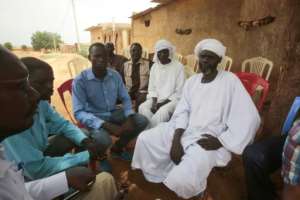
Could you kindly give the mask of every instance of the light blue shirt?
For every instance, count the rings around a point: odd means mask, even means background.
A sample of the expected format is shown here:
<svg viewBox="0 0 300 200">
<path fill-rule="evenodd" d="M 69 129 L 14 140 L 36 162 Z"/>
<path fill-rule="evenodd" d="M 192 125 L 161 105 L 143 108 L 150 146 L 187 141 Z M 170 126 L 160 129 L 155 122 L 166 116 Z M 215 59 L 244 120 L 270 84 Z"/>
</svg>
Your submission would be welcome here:
<svg viewBox="0 0 300 200">
<path fill-rule="evenodd" d="M 89 163 L 89 154 L 87 150 L 79 153 L 73 154 L 68 153 L 61 157 L 54 157 L 44 156 L 43 153 L 48 147 L 48 138 L 49 134 L 63 135 L 73 141 L 75 144 L 80 145 L 83 139 L 88 138 L 85 134 L 73 124 L 66 120 L 55 111 L 47 101 L 40 101 L 38 108 L 38 112 L 34 117 L 34 123 L 32 127 L 19 134 L 10 137 L 4 140 L 3 144 L 5 148 L 5 155 L 7 159 L 16 162 L 16 164 L 23 164 L 25 176 L 32 180 L 33 180 L 49 176 L 65 170 L 71 167 Z"/>
<path fill-rule="evenodd" d="M 102 79 L 96 78 L 91 68 L 85 70 L 78 75 L 73 82 L 72 92 L 73 110 L 75 118 L 81 123 L 86 126 L 93 129 L 99 129 L 105 121 L 104 119 L 106 119 L 111 116 L 112 111 L 116 110 L 116 104 L 118 99 L 122 101 L 124 113 L 126 117 L 133 113 L 131 101 L 126 88 L 123 82 L 121 77 L 118 72 L 112 69 L 108 68 L 106 76 Z"/>
</svg>

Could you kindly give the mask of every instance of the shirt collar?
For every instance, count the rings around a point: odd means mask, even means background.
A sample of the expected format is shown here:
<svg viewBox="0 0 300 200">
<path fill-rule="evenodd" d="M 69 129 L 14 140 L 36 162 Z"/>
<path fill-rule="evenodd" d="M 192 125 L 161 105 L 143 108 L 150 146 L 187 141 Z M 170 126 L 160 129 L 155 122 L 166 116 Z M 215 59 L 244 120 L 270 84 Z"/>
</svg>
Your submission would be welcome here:
<svg viewBox="0 0 300 200">
<path fill-rule="evenodd" d="M 96 78 L 92 70 L 92 68 L 90 68 L 87 72 L 87 79 L 90 80 L 100 80 Z M 113 75 L 110 68 L 107 67 L 107 73 L 105 77 L 104 78 L 105 81 L 108 77 L 113 76 Z"/>
<path fill-rule="evenodd" d="M 139 58 L 141 59 L 136 63 L 141 64 L 143 63 L 143 58 Z M 130 58 L 129 62 L 132 66 L 133 63 L 132 58 L 131 60 Z"/>
</svg>

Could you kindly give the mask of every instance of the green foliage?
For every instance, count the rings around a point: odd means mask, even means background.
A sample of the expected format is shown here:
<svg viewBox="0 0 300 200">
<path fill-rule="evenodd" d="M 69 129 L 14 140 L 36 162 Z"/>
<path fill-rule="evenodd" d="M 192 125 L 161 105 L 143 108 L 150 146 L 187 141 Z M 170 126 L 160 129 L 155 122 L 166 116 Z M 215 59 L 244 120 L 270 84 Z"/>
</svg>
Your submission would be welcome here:
<svg viewBox="0 0 300 200">
<path fill-rule="evenodd" d="M 28 49 L 27 45 L 22 45 L 21 48 L 24 52 L 25 51 Z"/>
<path fill-rule="evenodd" d="M 43 49 L 43 48 L 48 50 L 50 49 L 54 49 L 54 40 L 56 44 L 56 48 L 58 48 L 60 43 L 62 43 L 63 42 L 61 38 L 61 36 L 56 33 L 46 32 L 47 31 L 41 32 L 42 31 L 38 31 L 34 33 L 33 34 L 31 38 L 31 43 L 34 50 L 39 50 Z"/>
<path fill-rule="evenodd" d="M 88 52 L 84 50 L 80 50 L 79 54 L 84 57 L 87 58 L 88 58 Z"/>
<path fill-rule="evenodd" d="M 4 42 L 4 47 L 10 50 L 14 49 L 13 48 L 13 47 L 12 43 L 8 42 L 6 42 L 5 44 Z"/>
<path fill-rule="evenodd" d="M 79 53 L 81 55 L 86 58 L 88 58 L 88 53 L 89 55 L 88 51 L 89 45 L 82 44 L 80 45 L 81 49 Z"/>
</svg>

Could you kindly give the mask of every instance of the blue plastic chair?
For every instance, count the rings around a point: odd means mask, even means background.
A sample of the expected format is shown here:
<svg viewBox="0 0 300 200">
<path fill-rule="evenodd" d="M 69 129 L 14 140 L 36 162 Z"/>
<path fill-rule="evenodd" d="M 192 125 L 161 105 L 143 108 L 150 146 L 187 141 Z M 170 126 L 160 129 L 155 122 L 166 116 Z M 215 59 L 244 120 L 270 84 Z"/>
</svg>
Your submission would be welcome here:
<svg viewBox="0 0 300 200">
<path fill-rule="evenodd" d="M 296 97 L 293 103 L 287 116 L 282 129 L 282 134 L 287 134 L 291 128 L 292 126 L 298 111 L 300 107 L 300 96 Z"/>
</svg>

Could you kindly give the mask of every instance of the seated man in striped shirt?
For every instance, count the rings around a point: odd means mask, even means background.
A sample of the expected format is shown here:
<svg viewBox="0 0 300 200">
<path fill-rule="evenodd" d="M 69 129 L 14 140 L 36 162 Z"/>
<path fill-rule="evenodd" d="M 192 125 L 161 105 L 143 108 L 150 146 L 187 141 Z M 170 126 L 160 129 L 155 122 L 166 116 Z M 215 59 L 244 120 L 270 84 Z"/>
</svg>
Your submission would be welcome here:
<svg viewBox="0 0 300 200">
<path fill-rule="evenodd" d="M 124 75 L 126 87 L 132 100 L 135 100 L 135 110 L 138 111 L 138 106 L 146 100 L 148 84 L 149 80 L 150 70 L 150 62 L 142 57 L 142 54 L 143 50 L 141 44 L 137 43 L 133 43 L 130 48 L 130 50 L 131 60 L 127 61 L 124 65 Z"/>
<path fill-rule="evenodd" d="M 270 175 L 282 167 L 282 173 L 283 179 L 286 184 L 285 195 L 286 200 L 300 199 L 300 153 L 300 120 L 296 120 L 293 125 L 288 134 L 275 137 L 271 137 L 248 146 L 243 153 L 243 160 L 245 169 L 246 183 L 248 195 L 248 200 L 275 200 L 279 198 L 278 194 L 272 181 Z M 293 196 L 297 196 L 297 198 L 290 198 Z"/>
<path fill-rule="evenodd" d="M 282 163 L 282 175 L 285 185 L 285 187 L 283 195 L 283 199 L 286 200 L 299 200 L 300 198 L 300 120 L 299 120 L 294 123 L 294 125 L 287 136 L 283 150 Z"/>
</svg>

